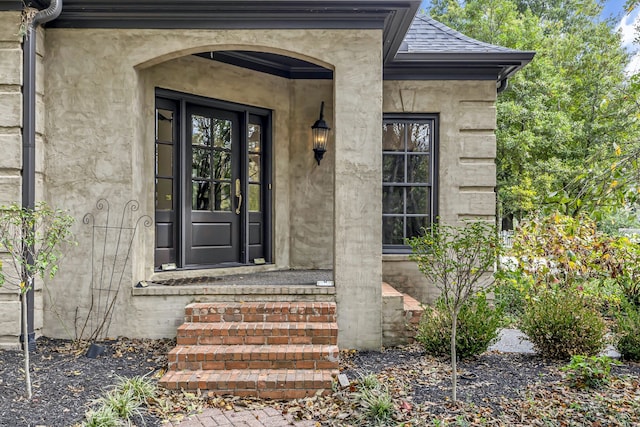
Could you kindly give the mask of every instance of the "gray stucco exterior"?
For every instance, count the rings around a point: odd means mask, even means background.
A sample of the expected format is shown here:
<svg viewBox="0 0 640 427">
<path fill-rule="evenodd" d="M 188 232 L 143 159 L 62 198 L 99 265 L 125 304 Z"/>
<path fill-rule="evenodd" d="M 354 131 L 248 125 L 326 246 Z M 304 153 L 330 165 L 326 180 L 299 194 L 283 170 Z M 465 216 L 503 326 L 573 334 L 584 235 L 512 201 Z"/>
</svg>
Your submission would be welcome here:
<svg viewBox="0 0 640 427">
<path fill-rule="evenodd" d="M 133 237 L 129 263 L 121 272 L 121 282 L 109 335 L 114 336 L 147 337 L 173 337 L 186 303 L 203 298 L 201 292 L 175 289 L 164 292 L 135 289 L 135 283 L 166 278 L 221 275 L 269 269 L 333 269 L 338 314 L 339 344 L 345 348 L 376 349 L 382 345 L 381 283 L 383 279 L 422 301 L 433 300 L 434 292 L 404 255 L 382 255 L 382 119 L 384 113 L 431 113 L 439 116 L 439 217 L 448 224 L 471 218 L 493 220 L 495 211 L 495 166 L 496 86 L 499 70 L 490 78 L 476 74 L 474 78 L 449 80 L 429 78 L 415 80 L 383 79 L 385 28 L 176 29 L 94 28 L 51 28 L 38 31 L 36 198 L 67 211 L 78 220 L 73 229 L 78 245 L 68 249 L 56 279 L 36 286 L 36 329 L 39 335 L 73 338 L 91 303 L 89 284 L 92 280 L 91 230 L 81 220 L 101 198 L 109 201 L 115 215 L 130 199 L 140 201 L 139 214 L 154 216 L 155 194 L 154 108 L 156 88 L 267 109 L 272 112 L 272 196 L 273 261 L 270 265 L 163 272 L 154 270 L 154 229 L 141 227 Z M 21 46 L 16 31 L 21 16 L 17 11 L 0 11 L 0 142 L 5 153 L 0 160 L 0 202 L 6 204 L 20 199 L 21 171 Z M 192 54 L 222 50 L 245 50 L 274 53 L 307 61 L 333 71 L 333 80 L 288 79 L 201 58 Z M 20 326 L 17 293 L 0 287 L 0 343 L 15 345 Z M 319 102 L 325 101 L 325 117 L 332 127 L 327 155 L 319 166 L 313 158 L 309 127 L 317 118 Z M 248 298 L 240 290 L 228 298 L 240 300 Z M 494 59 L 494 69 L 504 70 Z"/>
</svg>

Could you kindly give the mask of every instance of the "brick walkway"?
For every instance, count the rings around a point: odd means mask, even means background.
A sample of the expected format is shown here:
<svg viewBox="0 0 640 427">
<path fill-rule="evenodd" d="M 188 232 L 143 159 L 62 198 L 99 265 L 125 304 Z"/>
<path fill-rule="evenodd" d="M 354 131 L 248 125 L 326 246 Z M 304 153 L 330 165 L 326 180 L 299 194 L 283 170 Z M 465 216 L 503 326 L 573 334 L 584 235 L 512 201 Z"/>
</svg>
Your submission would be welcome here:
<svg viewBox="0 0 640 427">
<path fill-rule="evenodd" d="M 264 427 L 285 427 L 289 426 L 302 427 L 316 427 L 316 421 L 293 421 L 292 417 L 283 415 L 282 413 L 273 408 L 265 408 L 264 409 L 233 411 L 225 411 L 218 409 L 206 409 L 200 414 L 194 415 L 179 422 L 169 423 L 165 426 L 174 427 L 210 427 L 223 426 Z"/>
</svg>

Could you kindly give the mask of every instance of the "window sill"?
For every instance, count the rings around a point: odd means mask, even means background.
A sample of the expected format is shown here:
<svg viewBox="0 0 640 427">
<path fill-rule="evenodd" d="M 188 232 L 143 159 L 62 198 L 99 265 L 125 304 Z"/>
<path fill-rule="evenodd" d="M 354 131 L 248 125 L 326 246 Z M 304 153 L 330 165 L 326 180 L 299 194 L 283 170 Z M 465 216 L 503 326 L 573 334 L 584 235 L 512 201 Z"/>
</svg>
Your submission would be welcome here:
<svg viewBox="0 0 640 427">
<path fill-rule="evenodd" d="M 385 254 L 382 254 L 382 261 L 385 262 L 404 262 L 411 261 L 409 257 L 410 257 L 410 254 L 406 253 L 389 253 Z"/>
</svg>

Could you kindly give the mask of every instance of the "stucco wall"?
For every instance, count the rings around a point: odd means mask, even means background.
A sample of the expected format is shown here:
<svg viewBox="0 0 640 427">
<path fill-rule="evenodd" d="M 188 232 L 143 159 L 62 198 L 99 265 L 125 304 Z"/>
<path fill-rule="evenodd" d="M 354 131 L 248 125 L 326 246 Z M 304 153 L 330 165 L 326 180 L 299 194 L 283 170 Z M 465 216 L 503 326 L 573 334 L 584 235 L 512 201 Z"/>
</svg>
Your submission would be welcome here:
<svg viewBox="0 0 640 427">
<path fill-rule="evenodd" d="M 496 87 L 494 81 L 426 81 L 422 82 L 400 81 L 389 81 L 384 83 L 384 97 L 383 112 L 388 113 L 414 112 L 419 113 L 438 113 L 440 128 L 439 139 L 438 214 L 442 222 L 455 225 L 466 219 L 481 219 L 493 221 L 495 213 L 495 202 L 496 168 L 495 164 L 496 148 L 495 130 L 496 126 Z M 399 290 L 423 302 L 433 302 L 438 295 L 438 290 L 426 281 L 413 262 L 403 255 L 383 255 L 383 279 Z"/>
<path fill-rule="evenodd" d="M 333 197 L 335 150 L 335 140 L 331 132 L 327 152 L 318 166 L 312 152 L 311 125 L 318 119 L 321 101 L 325 101 L 325 120 L 329 126 L 333 127 L 333 81 L 292 80 L 291 103 L 291 125 L 290 176 L 291 268 L 328 269 L 333 268 Z"/>
<path fill-rule="evenodd" d="M 97 198 L 109 199 L 115 217 L 127 200 L 140 200 L 139 214 L 153 215 L 153 194 L 145 191 L 153 172 L 153 100 L 153 84 L 221 99 L 245 102 L 243 75 L 250 76 L 250 72 L 234 70 L 227 66 L 214 70 L 231 75 L 226 88 L 219 87 L 211 65 L 188 58 L 188 66 L 169 61 L 192 53 L 220 49 L 250 49 L 268 51 L 310 60 L 335 70 L 334 82 L 285 82 L 261 75 L 254 82 L 266 85 L 264 95 L 252 93 L 253 105 L 275 109 L 274 169 L 276 263 L 284 265 L 302 264 L 313 255 L 307 236 L 325 246 L 315 246 L 317 266 L 334 264 L 341 346 L 377 349 L 380 345 L 380 297 L 381 263 L 379 222 L 381 217 L 380 174 L 381 107 L 382 103 L 380 31 L 279 30 L 267 31 L 185 31 L 48 29 L 47 38 L 47 139 L 47 199 L 68 210 L 78 219 L 93 209 Z M 159 330 L 175 335 L 175 317 L 169 303 L 158 309 L 158 299 L 131 296 L 131 285 L 153 274 L 153 229 L 141 229 L 134 240 L 129 268 L 124 271 L 110 335 L 157 336 Z M 87 308 L 91 281 L 90 230 L 78 222 L 75 228 L 80 245 L 69 253 L 55 282 L 56 305 L 66 325 L 73 331 L 75 307 Z M 334 113 L 330 105 L 325 114 L 334 130 L 330 153 L 319 168 L 314 167 L 308 136 L 297 128 L 303 123 L 306 130 L 316 120 L 321 99 L 331 103 L 333 90 Z M 66 336 L 63 326 L 46 310 L 46 334 L 53 336 Z M 324 195 L 335 190 L 335 201 L 307 198 L 309 185 Z M 330 225 L 327 235 L 309 231 L 309 221 L 316 221 L 317 229 Z M 362 143 L 375 140 L 370 152 L 362 153 Z M 176 72 L 184 80 L 177 85 L 168 81 Z M 334 46 L 351 46 L 348 52 Z M 312 218 L 296 218 L 313 213 Z M 290 91 L 279 92 L 288 84 Z M 332 170 L 337 178 L 332 183 Z"/>
</svg>

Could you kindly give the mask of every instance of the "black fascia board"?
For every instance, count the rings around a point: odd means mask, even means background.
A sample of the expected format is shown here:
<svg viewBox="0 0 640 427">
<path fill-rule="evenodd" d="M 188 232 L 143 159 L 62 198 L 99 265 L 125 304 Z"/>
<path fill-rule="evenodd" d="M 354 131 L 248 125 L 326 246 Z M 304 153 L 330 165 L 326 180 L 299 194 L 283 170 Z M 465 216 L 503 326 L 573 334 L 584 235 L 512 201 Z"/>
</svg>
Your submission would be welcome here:
<svg viewBox="0 0 640 427">
<path fill-rule="evenodd" d="M 424 80 L 441 79 L 448 76 L 452 79 L 472 79 L 477 80 L 494 79 L 498 81 L 505 80 L 527 64 L 533 59 L 536 52 L 514 51 L 512 52 L 486 52 L 464 53 L 457 52 L 445 53 L 402 53 L 397 55 L 392 62 L 385 64 L 384 75 L 386 80 Z"/>
<path fill-rule="evenodd" d="M 390 14 L 385 23 L 385 28 L 383 36 L 383 63 L 388 63 L 393 60 L 401 45 L 418 11 L 421 1 L 413 1 L 408 4 L 406 8 L 398 9 Z"/>
<path fill-rule="evenodd" d="M 524 51 L 513 51 L 511 52 L 443 52 L 415 53 L 398 53 L 393 61 L 398 63 L 405 62 L 442 62 L 446 61 L 451 62 L 493 62 L 498 63 L 502 62 L 509 63 L 519 63 L 524 65 L 532 60 L 536 52 Z"/>
<path fill-rule="evenodd" d="M 42 10 L 49 6 L 50 1 L 44 0 L 0 0 L 0 11 L 9 11 L 22 10 L 25 6 L 32 7 Z"/>
<path fill-rule="evenodd" d="M 432 64 L 419 63 L 415 64 L 406 64 L 400 65 L 394 64 L 385 66 L 383 72 L 384 81 L 401 80 L 484 80 L 499 81 L 502 69 L 500 66 L 462 66 L 459 64 Z"/>
</svg>

